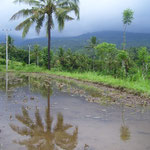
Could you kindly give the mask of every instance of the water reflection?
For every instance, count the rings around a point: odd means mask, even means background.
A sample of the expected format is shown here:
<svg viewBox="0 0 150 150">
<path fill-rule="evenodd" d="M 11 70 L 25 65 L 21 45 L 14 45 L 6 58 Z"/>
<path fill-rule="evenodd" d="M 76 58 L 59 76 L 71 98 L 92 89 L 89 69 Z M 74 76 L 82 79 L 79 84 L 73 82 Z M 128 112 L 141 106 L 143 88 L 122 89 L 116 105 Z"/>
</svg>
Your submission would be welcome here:
<svg viewBox="0 0 150 150">
<path fill-rule="evenodd" d="M 26 77 L 22 78 L 21 76 L 16 76 L 15 74 L 11 74 L 7 73 L 6 74 L 1 76 L 0 79 L 0 90 L 6 93 L 7 98 L 11 98 L 16 88 L 25 86 L 26 84 L 27 86 L 27 79 Z"/>
<path fill-rule="evenodd" d="M 16 115 L 16 119 L 24 125 L 24 127 L 20 127 L 13 124 L 10 124 L 11 129 L 20 135 L 23 136 L 28 136 L 28 138 L 21 141 L 14 141 L 14 142 L 27 148 L 27 150 L 59 150 L 60 148 L 66 150 L 71 150 L 75 149 L 77 145 L 78 135 L 78 127 L 73 128 L 73 126 L 69 124 L 66 124 L 65 125 L 63 116 L 60 112 L 57 116 L 57 121 L 54 127 L 52 127 L 53 122 L 53 118 L 50 114 L 50 88 L 48 85 L 47 90 L 48 90 L 47 97 L 48 95 L 47 102 L 47 106 L 45 110 L 45 120 L 44 124 L 43 121 L 39 111 L 40 110 L 36 108 L 35 115 L 35 120 L 29 116 L 29 114 L 28 110 L 24 107 L 22 107 L 22 115 Z M 69 132 L 68 130 L 70 129 L 71 131 Z M 72 130 L 72 134 L 71 132 Z"/>
<path fill-rule="evenodd" d="M 0 77 L 0 91 L 1 91 L 5 92 L 8 98 L 11 98 L 14 93 L 15 90 L 16 92 L 16 88 L 23 87 L 29 86 L 28 87 L 30 93 L 30 91 L 35 92 L 43 94 L 42 95 L 47 97 L 47 90 L 45 90 L 51 83 L 51 81 L 47 82 L 39 78 L 38 78 L 35 76 L 32 77 L 31 75 L 22 74 L 18 75 L 9 73 L 6 73 L 6 74 Z M 51 91 L 52 93 L 52 90 Z"/>
<path fill-rule="evenodd" d="M 6 73 L 6 80 L 5 78 L 6 82 L 6 94 L 7 96 L 8 88 L 8 73 Z"/>
<path fill-rule="evenodd" d="M 124 106 L 122 103 L 122 124 L 120 130 L 120 137 L 122 141 L 126 141 L 130 140 L 131 136 L 129 128 L 125 123 L 124 115 L 125 109 L 124 110 Z"/>
<path fill-rule="evenodd" d="M 85 144 L 84 149 L 85 150 L 89 150 L 89 145 Z"/>
</svg>

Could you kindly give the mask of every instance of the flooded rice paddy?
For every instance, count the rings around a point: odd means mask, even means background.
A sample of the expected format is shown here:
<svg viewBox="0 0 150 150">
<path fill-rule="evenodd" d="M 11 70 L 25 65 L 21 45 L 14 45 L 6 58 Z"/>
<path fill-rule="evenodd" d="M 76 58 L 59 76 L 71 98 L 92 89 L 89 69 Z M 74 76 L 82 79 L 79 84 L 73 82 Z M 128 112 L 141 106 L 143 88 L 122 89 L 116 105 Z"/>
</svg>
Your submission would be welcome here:
<svg viewBox="0 0 150 150">
<path fill-rule="evenodd" d="M 96 91 L 89 88 L 85 88 L 78 86 L 75 84 L 70 84 L 44 75 L 28 74 L 14 74 L 1 74 L 0 77 L 0 150 L 150 150 L 150 110 L 149 106 L 126 107 L 124 103 L 116 104 L 118 103 L 110 103 L 110 97 L 103 97 L 104 100 L 109 102 L 99 104 L 97 103 L 91 103 L 92 100 L 86 100 L 100 97 Z"/>
</svg>

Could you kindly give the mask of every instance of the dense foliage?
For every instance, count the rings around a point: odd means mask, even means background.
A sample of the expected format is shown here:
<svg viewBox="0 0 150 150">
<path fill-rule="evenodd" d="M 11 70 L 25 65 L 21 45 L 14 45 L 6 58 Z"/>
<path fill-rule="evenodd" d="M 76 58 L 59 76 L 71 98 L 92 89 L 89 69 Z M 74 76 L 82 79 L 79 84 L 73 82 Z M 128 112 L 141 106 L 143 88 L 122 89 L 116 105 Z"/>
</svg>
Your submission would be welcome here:
<svg viewBox="0 0 150 150">
<path fill-rule="evenodd" d="M 131 48 L 126 50 L 121 50 L 117 49 L 116 45 L 114 44 L 102 42 L 104 43 L 98 43 L 94 37 L 92 37 L 87 45 L 82 52 L 76 51 L 71 51 L 71 49 L 66 50 L 62 48 L 60 48 L 56 51 L 52 51 L 50 56 L 51 60 L 52 67 L 53 69 L 63 71 L 61 70 L 70 71 L 76 71 L 81 72 L 90 71 L 99 72 L 100 74 L 107 75 L 111 75 L 117 78 L 128 78 L 134 81 L 139 79 L 141 78 L 145 79 L 146 78 L 150 78 L 150 54 L 148 48 L 144 47 L 135 48 Z M 47 47 L 42 48 L 38 45 L 35 45 L 35 46 L 31 48 L 31 64 L 34 64 L 46 68 L 48 61 Z M 24 66 L 28 64 L 28 50 L 21 49 L 17 48 L 13 45 L 13 40 L 9 39 L 9 59 L 13 61 L 16 61 L 23 62 Z M 0 48 L 0 61 L 0 65 L 4 65 L 5 63 L 5 45 L 1 45 Z"/>
</svg>

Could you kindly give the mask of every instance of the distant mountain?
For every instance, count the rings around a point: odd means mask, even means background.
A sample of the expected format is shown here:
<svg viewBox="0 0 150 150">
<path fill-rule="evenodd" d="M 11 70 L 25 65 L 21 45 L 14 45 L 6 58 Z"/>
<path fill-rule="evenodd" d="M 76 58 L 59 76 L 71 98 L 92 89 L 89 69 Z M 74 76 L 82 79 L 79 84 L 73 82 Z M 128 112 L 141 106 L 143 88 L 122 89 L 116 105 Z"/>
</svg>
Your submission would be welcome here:
<svg viewBox="0 0 150 150">
<path fill-rule="evenodd" d="M 24 40 L 20 37 L 12 35 L 9 35 L 14 39 L 14 43 L 16 46 L 20 46 L 21 48 L 21 44 L 26 40 Z M 0 44 L 5 44 L 6 43 L 5 39 L 6 41 L 6 36 L 3 34 L 1 34 L 0 37 Z"/>
<path fill-rule="evenodd" d="M 0 35 L 0 43 L 4 43 L 5 39 L 5 36 L 4 35 Z"/>
<path fill-rule="evenodd" d="M 88 42 L 88 41 L 92 36 L 96 36 L 99 42 L 107 42 L 116 44 L 118 48 L 121 48 L 122 43 L 123 39 L 123 32 L 119 31 L 103 31 L 99 32 L 87 33 L 79 36 L 73 37 L 63 37 L 59 38 L 55 37 L 52 38 L 52 48 L 54 49 L 60 47 L 62 47 L 66 49 L 70 48 L 74 50 L 82 49 Z M 127 47 L 134 47 L 145 46 L 150 47 L 150 34 L 148 33 L 134 33 L 128 32 L 126 33 L 127 41 Z M 28 44 L 32 45 L 37 44 L 41 45 L 42 46 L 47 46 L 47 38 L 42 38 L 26 39 L 24 40 L 18 37 L 13 37 L 15 41 L 15 45 L 19 47 L 27 47 Z M 0 43 L 4 42 L 5 37 L 4 36 L 0 36 Z"/>
</svg>

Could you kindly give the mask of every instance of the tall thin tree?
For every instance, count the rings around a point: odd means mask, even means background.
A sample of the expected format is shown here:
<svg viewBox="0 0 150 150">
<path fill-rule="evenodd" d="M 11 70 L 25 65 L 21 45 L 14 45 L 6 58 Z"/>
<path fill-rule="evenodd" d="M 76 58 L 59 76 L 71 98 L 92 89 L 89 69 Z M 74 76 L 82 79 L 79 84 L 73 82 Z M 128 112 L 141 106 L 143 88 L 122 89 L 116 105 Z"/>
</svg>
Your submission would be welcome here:
<svg viewBox="0 0 150 150">
<path fill-rule="evenodd" d="M 79 18 L 79 0 L 15 0 L 14 2 L 24 3 L 29 5 L 33 7 L 31 8 L 23 9 L 14 14 L 11 18 L 11 20 L 15 20 L 21 17 L 25 17 L 27 18 L 16 27 L 16 30 L 23 30 L 22 36 L 25 37 L 29 30 L 31 26 L 35 23 L 36 23 L 35 31 L 39 34 L 41 29 L 43 25 L 44 22 L 46 27 L 48 38 L 48 67 L 49 71 L 51 69 L 50 60 L 51 39 L 51 29 L 54 28 L 54 20 L 55 18 L 58 23 L 58 26 L 60 31 L 63 30 L 65 22 L 65 21 L 74 20 L 74 18 L 69 15 L 71 14 L 69 13 L 74 12 L 78 20 Z"/>
<path fill-rule="evenodd" d="M 95 52 L 95 48 L 98 44 L 97 38 L 94 36 L 92 36 L 89 42 L 88 46 L 84 47 L 86 48 L 90 51 L 90 55 L 92 58 L 92 69 L 94 72 L 94 60 L 96 55 Z"/>
<path fill-rule="evenodd" d="M 123 50 L 125 50 L 126 42 L 126 32 L 127 26 L 131 24 L 133 19 L 134 19 L 133 16 L 134 12 L 130 9 L 129 8 L 125 10 L 124 9 L 123 16 L 123 22 L 124 26 L 123 39 Z"/>
</svg>

